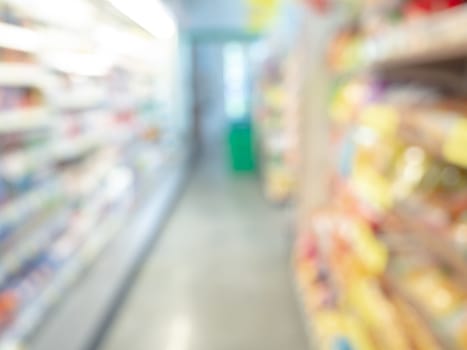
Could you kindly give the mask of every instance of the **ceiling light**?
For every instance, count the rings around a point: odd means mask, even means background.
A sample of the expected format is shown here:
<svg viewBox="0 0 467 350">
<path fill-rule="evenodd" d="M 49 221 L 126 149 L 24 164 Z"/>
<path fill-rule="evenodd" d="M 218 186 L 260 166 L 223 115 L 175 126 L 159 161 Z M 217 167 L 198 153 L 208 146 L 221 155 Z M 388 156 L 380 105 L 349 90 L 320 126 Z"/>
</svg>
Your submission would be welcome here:
<svg viewBox="0 0 467 350">
<path fill-rule="evenodd" d="M 164 38 L 162 39 L 172 38 L 176 33 L 176 25 L 173 17 L 166 7 L 158 0 L 108 0 L 115 8 L 147 31 L 156 38 Z"/>
</svg>

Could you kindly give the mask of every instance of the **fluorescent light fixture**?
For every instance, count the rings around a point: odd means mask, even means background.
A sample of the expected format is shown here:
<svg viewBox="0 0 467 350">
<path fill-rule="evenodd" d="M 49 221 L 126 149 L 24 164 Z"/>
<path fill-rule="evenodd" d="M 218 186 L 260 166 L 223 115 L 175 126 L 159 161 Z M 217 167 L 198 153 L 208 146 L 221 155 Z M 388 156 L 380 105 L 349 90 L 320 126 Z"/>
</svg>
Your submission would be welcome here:
<svg viewBox="0 0 467 350">
<path fill-rule="evenodd" d="M 176 33 L 176 24 L 172 15 L 166 7 L 158 0 L 108 0 L 115 8 L 147 31 L 156 38 L 168 39 L 173 37 Z"/>
<path fill-rule="evenodd" d="M 29 52 L 35 52 L 39 49 L 41 40 L 39 34 L 31 30 L 17 26 L 7 24 L 3 23 L 0 23 L 0 47 L 7 48 L 20 51 Z"/>
</svg>

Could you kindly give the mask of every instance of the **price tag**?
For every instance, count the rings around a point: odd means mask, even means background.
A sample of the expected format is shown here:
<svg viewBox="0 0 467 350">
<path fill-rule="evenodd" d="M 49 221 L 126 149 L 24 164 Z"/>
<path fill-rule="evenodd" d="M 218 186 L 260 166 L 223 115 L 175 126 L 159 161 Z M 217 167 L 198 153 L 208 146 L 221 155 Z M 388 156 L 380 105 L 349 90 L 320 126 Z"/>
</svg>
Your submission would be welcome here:
<svg viewBox="0 0 467 350">
<path fill-rule="evenodd" d="M 443 146 L 443 155 L 448 161 L 460 166 L 467 167 L 467 120 L 462 119 L 458 121 L 452 130 Z"/>
</svg>

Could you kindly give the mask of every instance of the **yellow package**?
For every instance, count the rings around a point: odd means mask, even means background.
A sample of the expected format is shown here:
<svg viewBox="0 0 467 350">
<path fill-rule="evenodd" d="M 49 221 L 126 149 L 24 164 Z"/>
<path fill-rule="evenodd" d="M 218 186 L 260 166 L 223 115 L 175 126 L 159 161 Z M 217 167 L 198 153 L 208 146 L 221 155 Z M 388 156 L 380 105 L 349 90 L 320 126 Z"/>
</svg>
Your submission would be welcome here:
<svg viewBox="0 0 467 350">
<path fill-rule="evenodd" d="M 388 252 L 385 246 L 378 240 L 373 231 L 368 225 L 367 223 L 361 220 L 354 220 L 351 230 L 352 238 L 352 244 L 358 257 L 362 261 L 368 272 L 374 275 L 379 275 L 383 273 L 386 268 L 388 260 Z"/>
<path fill-rule="evenodd" d="M 378 350 L 374 346 L 368 334 L 365 329 L 356 317 L 350 315 L 338 309 L 318 313 L 315 317 L 315 321 L 319 344 L 321 349 L 326 350 L 331 350 L 336 349 L 336 344 L 339 340 L 344 339 L 351 344 L 353 350 Z"/>
<path fill-rule="evenodd" d="M 401 325 L 398 321 L 396 311 L 391 303 L 385 297 L 376 281 L 365 280 L 355 281 L 350 288 L 349 301 L 350 304 L 365 322 L 369 330 L 372 331 L 373 336 L 378 345 L 378 350 L 412 350 L 411 345 Z"/>
</svg>

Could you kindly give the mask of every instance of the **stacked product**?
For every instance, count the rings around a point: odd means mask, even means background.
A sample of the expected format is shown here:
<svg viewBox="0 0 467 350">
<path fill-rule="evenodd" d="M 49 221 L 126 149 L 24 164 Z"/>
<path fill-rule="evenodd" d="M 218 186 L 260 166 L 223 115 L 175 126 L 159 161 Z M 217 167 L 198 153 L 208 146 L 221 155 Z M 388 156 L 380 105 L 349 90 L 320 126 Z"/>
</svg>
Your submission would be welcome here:
<svg viewBox="0 0 467 350">
<path fill-rule="evenodd" d="M 340 74 L 361 68 L 364 65 L 376 65 L 403 60 L 422 60 L 441 55 L 457 55 L 466 33 L 461 29 L 466 18 L 466 11 L 461 5 L 466 2 L 462 0 L 440 0 L 368 1 L 362 0 L 356 1 L 351 0 L 344 2 L 349 4 L 352 10 L 348 23 L 340 28 L 336 37 L 331 46 L 330 54 L 328 58 L 330 65 L 334 71 Z M 443 42 L 443 51 L 438 50 L 436 42 Z"/>
<path fill-rule="evenodd" d="M 389 28 L 380 35 L 381 42 L 396 46 L 393 52 L 389 46 L 382 49 L 388 56 L 379 52 L 377 68 L 384 67 L 379 72 L 336 81 L 328 111 L 331 116 L 331 177 L 328 202 L 310 214 L 300 233 L 296 248 L 296 265 L 298 282 L 313 333 L 319 349 L 411 349 L 467 349 L 467 232 L 466 227 L 467 199 L 467 97 L 461 85 L 454 84 L 442 73 L 433 77 L 437 68 L 426 66 L 432 61 L 443 62 L 448 75 L 457 66 L 448 60 L 453 57 L 418 56 L 423 52 L 430 53 L 438 44 L 440 49 L 447 43 L 434 40 L 418 42 L 418 47 L 407 47 L 408 53 L 398 54 L 399 42 L 391 39 L 395 29 Z M 434 19 L 433 26 L 443 27 L 442 20 L 465 18 L 463 6 L 416 20 L 405 27 L 406 35 L 397 39 L 401 41 L 422 37 L 419 31 Z M 421 12 L 432 12 L 431 1 L 397 2 L 405 18 Z M 420 75 L 400 72 L 391 68 L 408 63 L 405 72 L 417 65 L 419 60 L 424 63 L 423 70 L 431 79 L 417 79 Z M 345 38 L 339 34 L 331 50 L 332 58 L 336 59 L 336 48 L 349 38 L 348 30 Z M 457 6 L 460 2 L 445 1 L 440 8 Z M 352 64 L 340 64 L 332 68 L 349 69 Z M 452 51 L 448 53 L 456 57 L 461 53 Z M 363 61 L 374 63 L 371 58 L 364 57 Z"/>
<path fill-rule="evenodd" d="M 276 202 L 281 202 L 290 198 L 294 191 L 295 177 L 293 164 L 294 148 L 296 140 L 291 119 L 288 112 L 289 100 L 287 89 L 287 72 L 284 58 L 270 57 L 260 72 L 257 85 L 255 117 L 258 128 L 258 136 L 260 144 L 262 166 L 266 194 L 269 199 Z"/>
</svg>

